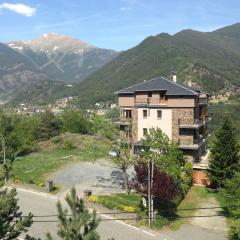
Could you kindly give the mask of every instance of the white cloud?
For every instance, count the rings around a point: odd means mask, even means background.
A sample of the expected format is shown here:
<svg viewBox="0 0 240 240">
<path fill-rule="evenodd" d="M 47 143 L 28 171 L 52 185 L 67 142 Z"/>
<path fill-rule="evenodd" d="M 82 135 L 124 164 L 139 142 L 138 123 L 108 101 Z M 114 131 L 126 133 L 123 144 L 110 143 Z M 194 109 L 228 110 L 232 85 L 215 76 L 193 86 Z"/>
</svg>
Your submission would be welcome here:
<svg viewBox="0 0 240 240">
<path fill-rule="evenodd" d="M 20 3 L 12 4 L 14 3 L 3 3 L 1 4 L 0 5 L 0 9 L 7 9 L 23 15 L 27 17 L 30 17 L 34 15 L 36 11 L 36 9 L 28 6 L 24 4 Z"/>
<path fill-rule="evenodd" d="M 125 7 L 121 7 L 120 9 L 121 11 L 125 11 L 127 9 Z"/>
</svg>

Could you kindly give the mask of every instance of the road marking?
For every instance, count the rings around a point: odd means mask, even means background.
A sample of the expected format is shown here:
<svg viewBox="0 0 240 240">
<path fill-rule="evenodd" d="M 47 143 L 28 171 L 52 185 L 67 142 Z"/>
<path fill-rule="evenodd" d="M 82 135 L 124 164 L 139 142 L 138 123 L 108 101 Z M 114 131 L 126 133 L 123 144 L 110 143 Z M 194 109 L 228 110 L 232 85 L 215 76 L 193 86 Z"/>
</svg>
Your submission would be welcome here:
<svg viewBox="0 0 240 240">
<path fill-rule="evenodd" d="M 16 187 L 17 191 L 27 192 L 40 195 L 43 196 L 52 198 L 56 200 L 59 199 L 57 197 L 50 194 L 37 191 L 33 190 L 31 190 L 20 188 L 17 187 L 17 189 Z"/>
<path fill-rule="evenodd" d="M 151 236 L 155 236 L 156 235 L 147 231 L 143 230 L 143 232 Z"/>
<path fill-rule="evenodd" d="M 115 220 L 115 222 L 117 222 L 130 228 L 140 231 L 142 230 L 142 232 L 154 237 L 156 235 L 154 234 L 149 232 L 141 229 L 142 228 L 138 228 L 134 226 L 128 224 L 124 222 L 119 220 Z M 115 219 L 111 216 L 110 216 L 103 214 L 99 214 L 108 219 Z"/>
</svg>

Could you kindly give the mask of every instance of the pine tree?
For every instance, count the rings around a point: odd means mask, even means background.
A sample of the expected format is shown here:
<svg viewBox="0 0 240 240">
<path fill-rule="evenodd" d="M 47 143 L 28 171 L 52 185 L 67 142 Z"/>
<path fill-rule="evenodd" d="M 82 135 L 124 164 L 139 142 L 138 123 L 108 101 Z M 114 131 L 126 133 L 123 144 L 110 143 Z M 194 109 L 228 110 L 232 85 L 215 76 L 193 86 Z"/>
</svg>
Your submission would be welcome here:
<svg viewBox="0 0 240 240">
<path fill-rule="evenodd" d="M 30 227 L 32 223 L 32 219 L 33 215 L 29 213 L 30 214 L 26 217 L 22 217 L 22 212 L 19 211 L 19 207 L 17 203 L 18 201 L 16 197 L 17 194 L 15 189 L 10 190 L 4 189 L 5 190 L 0 190 L 0 239 L 3 240 L 8 240 L 17 239 L 18 236 L 22 233 L 27 232 L 28 228 Z"/>
<path fill-rule="evenodd" d="M 225 181 L 233 177 L 235 171 L 239 169 L 239 151 L 240 151 L 237 139 L 237 135 L 236 130 L 230 117 L 229 114 L 225 114 L 222 121 L 221 126 L 216 131 L 215 138 L 212 145 L 211 150 L 211 158 L 209 166 L 210 170 L 209 179 L 210 177 L 211 182 L 217 185 L 217 187 L 221 187 L 225 185 Z"/>
<path fill-rule="evenodd" d="M 96 212 L 90 213 L 85 207 L 83 199 L 79 199 L 76 192 L 76 188 L 72 188 L 71 193 L 67 195 L 65 199 L 68 205 L 71 212 L 69 216 L 68 211 L 69 210 L 63 209 L 61 202 L 57 202 L 58 218 L 60 222 L 58 225 L 58 229 L 57 233 L 60 238 L 66 240 L 99 240 L 100 238 L 99 234 L 95 231 L 100 221 L 96 216 Z M 49 233 L 47 235 L 48 240 L 52 240 L 53 239 Z"/>
</svg>

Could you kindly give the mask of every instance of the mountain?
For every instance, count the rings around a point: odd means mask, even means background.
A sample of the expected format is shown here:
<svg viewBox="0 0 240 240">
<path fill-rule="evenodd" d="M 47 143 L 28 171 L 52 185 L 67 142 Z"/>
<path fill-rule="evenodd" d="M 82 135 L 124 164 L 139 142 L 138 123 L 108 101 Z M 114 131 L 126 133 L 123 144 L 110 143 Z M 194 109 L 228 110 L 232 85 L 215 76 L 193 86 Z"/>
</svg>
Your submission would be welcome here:
<svg viewBox="0 0 240 240">
<path fill-rule="evenodd" d="M 164 33 L 149 37 L 135 47 L 123 52 L 111 61 L 82 82 L 77 85 L 74 89 L 79 96 L 79 101 L 80 105 L 86 105 L 93 104 L 98 101 L 114 100 L 114 91 L 143 81 L 144 80 L 153 78 L 160 75 L 171 78 L 173 69 L 177 73 L 178 81 L 186 83 L 189 80 L 194 80 L 198 84 L 200 88 L 207 90 L 211 93 L 232 84 L 240 84 L 240 24 L 239 23 L 211 32 L 201 32 L 188 29 L 177 33 L 175 35 L 171 35 Z"/>
<path fill-rule="evenodd" d="M 9 93 L 13 92 L 20 87 L 27 85 L 31 82 L 31 83 L 43 80 L 48 78 L 43 74 L 26 58 L 21 54 L 15 51 L 8 47 L 4 44 L 0 43 L 0 95 L 7 97 Z"/>
<path fill-rule="evenodd" d="M 118 55 L 118 52 L 111 50 L 98 48 L 82 41 L 62 34 L 54 33 L 49 33 L 30 41 L 14 41 L 7 44 L 8 46 L 22 54 L 40 72 L 53 80 L 62 80 L 69 83 L 81 81 L 100 68 Z"/>
</svg>

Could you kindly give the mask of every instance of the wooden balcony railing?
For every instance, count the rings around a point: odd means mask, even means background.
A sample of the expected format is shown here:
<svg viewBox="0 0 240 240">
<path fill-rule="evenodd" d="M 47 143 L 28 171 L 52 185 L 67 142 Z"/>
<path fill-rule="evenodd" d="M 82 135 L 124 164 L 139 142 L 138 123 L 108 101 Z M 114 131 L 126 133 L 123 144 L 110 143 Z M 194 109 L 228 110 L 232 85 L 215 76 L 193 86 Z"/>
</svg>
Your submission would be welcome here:
<svg viewBox="0 0 240 240">
<path fill-rule="evenodd" d="M 154 98 L 138 98 L 135 100 L 135 104 L 138 105 L 167 105 L 168 103 L 168 101 L 164 99 Z"/>
<path fill-rule="evenodd" d="M 199 98 L 199 105 L 207 105 L 208 103 L 208 102 L 207 98 Z"/>
</svg>

